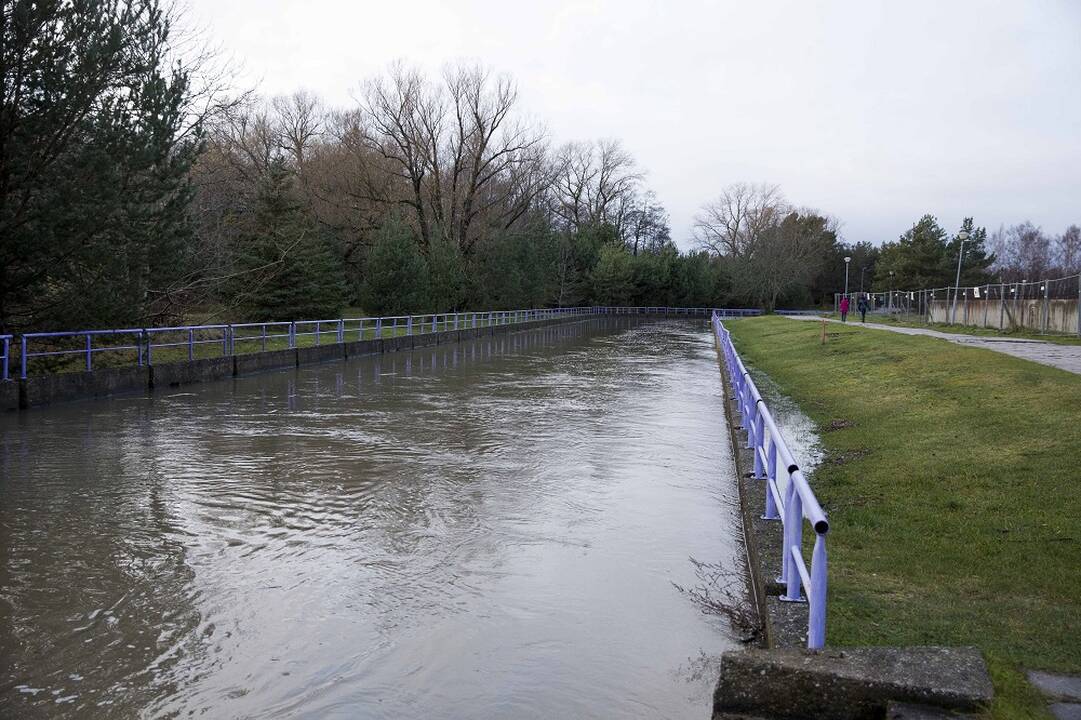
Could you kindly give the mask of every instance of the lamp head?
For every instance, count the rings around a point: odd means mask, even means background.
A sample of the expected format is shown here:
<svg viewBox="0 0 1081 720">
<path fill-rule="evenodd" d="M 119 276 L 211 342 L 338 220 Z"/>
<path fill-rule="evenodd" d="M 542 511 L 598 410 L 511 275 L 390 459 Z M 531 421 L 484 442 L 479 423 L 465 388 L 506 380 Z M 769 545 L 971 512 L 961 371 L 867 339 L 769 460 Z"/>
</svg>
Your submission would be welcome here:
<svg viewBox="0 0 1081 720">
<path fill-rule="evenodd" d="M 968 238 L 969 240 L 970 235 L 967 231 L 963 230 L 958 233 L 958 237 L 962 242 L 967 240 Z"/>
</svg>

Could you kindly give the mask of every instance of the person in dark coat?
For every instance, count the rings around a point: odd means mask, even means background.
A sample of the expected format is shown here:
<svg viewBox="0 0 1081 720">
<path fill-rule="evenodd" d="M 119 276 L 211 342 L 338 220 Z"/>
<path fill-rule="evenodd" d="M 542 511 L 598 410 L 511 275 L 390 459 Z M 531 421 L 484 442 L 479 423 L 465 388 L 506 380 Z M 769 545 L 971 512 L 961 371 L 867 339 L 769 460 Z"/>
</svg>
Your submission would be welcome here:
<svg viewBox="0 0 1081 720">
<path fill-rule="evenodd" d="M 860 296 L 857 304 L 857 308 L 860 313 L 861 317 L 861 322 L 865 323 L 866 319 L 866 314 L 868 310 L 868 302 L 866 296 Z"/>
</svg>

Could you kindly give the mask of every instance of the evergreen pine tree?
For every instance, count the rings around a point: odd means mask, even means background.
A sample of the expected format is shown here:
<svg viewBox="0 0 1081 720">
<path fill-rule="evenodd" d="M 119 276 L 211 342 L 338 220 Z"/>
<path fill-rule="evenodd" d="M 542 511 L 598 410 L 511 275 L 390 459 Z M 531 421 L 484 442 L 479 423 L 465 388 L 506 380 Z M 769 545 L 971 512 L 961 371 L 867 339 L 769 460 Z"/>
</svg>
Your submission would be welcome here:
<svg viewBox="0 0 1081 720">
<path fill-rule="evenodd" d="M 262 181 L 256 199 L 256 208 L 249 232 L 242 239 L 238 255 L 238 280 L 246 316 L 253 320 L 323 319 L 337 317 L 344 303 L 346 288 L 343 266 L 328 237 L 299 203 L 295 195 L 291 173 L 282 161 L 275 161 Z"/>
</svg>

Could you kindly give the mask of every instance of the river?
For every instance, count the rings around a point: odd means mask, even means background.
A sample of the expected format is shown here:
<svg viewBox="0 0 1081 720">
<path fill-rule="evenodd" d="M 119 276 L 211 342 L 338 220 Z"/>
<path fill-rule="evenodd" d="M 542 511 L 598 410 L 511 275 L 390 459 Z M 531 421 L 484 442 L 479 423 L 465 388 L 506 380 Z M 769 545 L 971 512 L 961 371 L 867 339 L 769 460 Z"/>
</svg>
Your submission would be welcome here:
<svg viewBox="0 0 1081 720">
<path fill-rule="evenodd" d="M 738 503 L 716 353 L 705 321 L 645 321 L 609 318 L 156 392 L 152 395 L 69 403 L 0 417 L 0 718 L 709 718 L 720 653 L 739 644 L 725 618 L 704 612 L 680 589 L 698 583 L 691 559 L 742 569 Z"/>
</svg>

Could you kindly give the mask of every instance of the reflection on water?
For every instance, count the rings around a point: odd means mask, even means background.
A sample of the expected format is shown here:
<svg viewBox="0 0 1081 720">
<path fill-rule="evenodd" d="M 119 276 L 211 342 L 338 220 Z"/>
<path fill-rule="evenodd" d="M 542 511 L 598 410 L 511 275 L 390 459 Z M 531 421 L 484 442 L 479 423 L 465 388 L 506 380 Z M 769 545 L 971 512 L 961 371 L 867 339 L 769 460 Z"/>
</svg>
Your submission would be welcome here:
<svg viewBox="0 0 1081 720">
<path fill-rule="evenodd" d="M 695 583 L 690 558 L 736 565 L 741 553 L 718 369 L 707 324 L 605 319 L 184 388 L 178 392 L 71 404 L 0 418 L 0 717 L 40 718 L 212 717 L 217 718 L 708 717 L 717 654 L 735 643 L 725 621 L 703 614 L 672 585 Z"/>
</svg>

